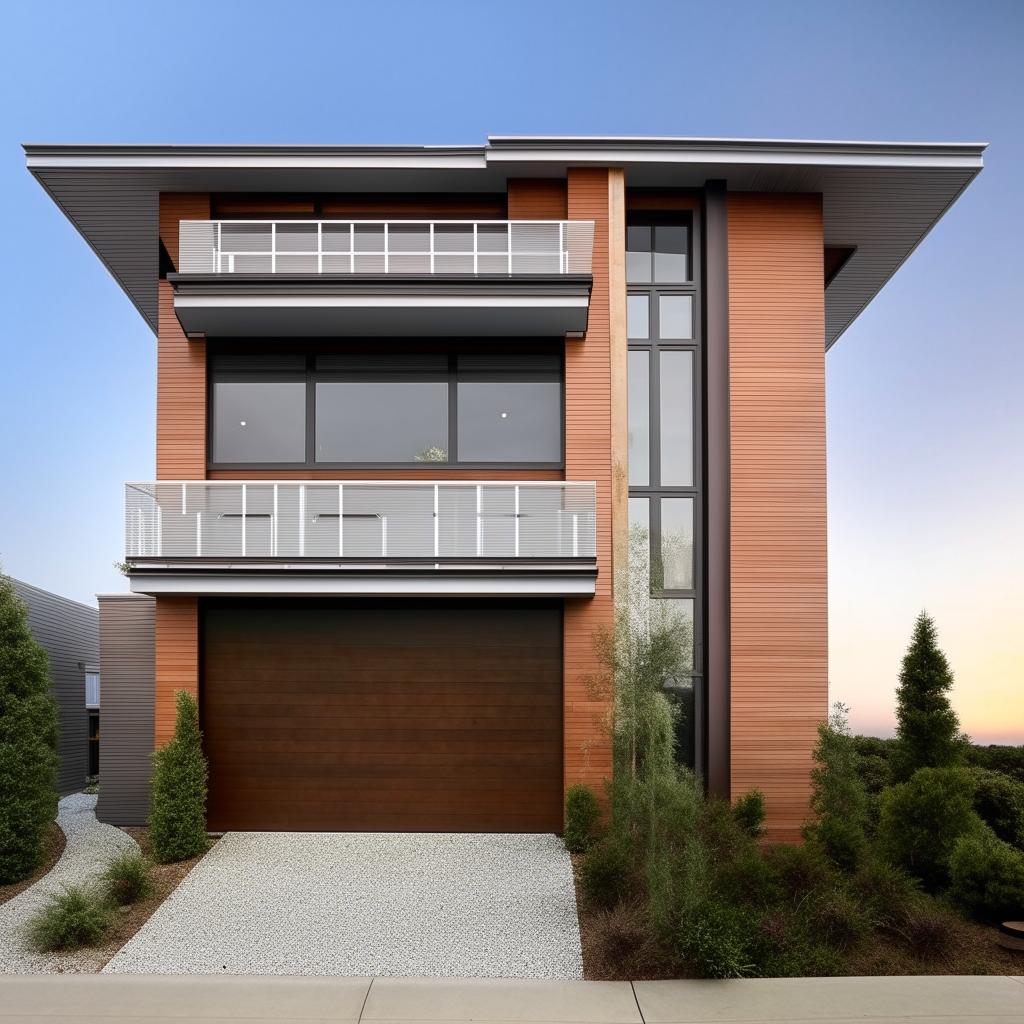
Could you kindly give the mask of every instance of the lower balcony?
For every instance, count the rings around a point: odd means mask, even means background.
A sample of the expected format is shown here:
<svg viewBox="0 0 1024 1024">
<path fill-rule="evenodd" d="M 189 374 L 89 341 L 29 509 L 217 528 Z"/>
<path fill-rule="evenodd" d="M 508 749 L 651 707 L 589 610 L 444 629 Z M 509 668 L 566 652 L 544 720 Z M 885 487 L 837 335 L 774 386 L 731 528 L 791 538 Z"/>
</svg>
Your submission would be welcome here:
<svg viewBox="0 0 1024 1024">
<path fill-rule="evenodd" d="M 585 596 L 594 594 L 596 577 L 596 488 L 593 482 L 537 481 L 520 482 L 316 481 L 260 481 L 163 481 L 126 484 L 125 515 L 127 569 L 132 592 L 148 594 L 261 595 L 279 594 L 316 595 Z"/>
</svg>

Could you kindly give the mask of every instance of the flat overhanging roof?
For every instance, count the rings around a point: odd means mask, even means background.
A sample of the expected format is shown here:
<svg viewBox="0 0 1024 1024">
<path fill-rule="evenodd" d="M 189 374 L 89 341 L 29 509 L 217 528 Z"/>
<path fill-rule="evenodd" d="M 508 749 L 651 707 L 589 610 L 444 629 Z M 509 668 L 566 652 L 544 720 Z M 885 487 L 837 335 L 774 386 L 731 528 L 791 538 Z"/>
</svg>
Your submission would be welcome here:
<svg viewBox="0 0 1024 1024">
<path fill-rule="evenodd" d="M 492 136 L 481 146 L 207 146 L 25 144 L 28 167 L 117 280 L 155 332 L 157 323 L 158 238 L 158 196 L 160 192 L 503 192 L 510 177 L 562 177 L 571 166 L 624 167 L 628 187 L 701 187 L 709 180 L 724 180 L 729 191 L 816 192 L 823 195 L 826 246 L 856 250 L 826 286 L 826 347 L 835 342 L 982 169 L 985 143 L 934 143 L 610 137 Z"/>
</svg>

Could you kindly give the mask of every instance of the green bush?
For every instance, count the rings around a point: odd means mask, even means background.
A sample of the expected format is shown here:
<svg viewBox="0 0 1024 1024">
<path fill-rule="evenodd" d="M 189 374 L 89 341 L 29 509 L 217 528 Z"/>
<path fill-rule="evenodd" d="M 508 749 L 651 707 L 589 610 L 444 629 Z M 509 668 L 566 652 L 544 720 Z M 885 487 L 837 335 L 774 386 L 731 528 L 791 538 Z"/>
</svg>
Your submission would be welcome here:
<svg viewBox="0 0 1024 1024">
<path fill-rule="evenodd" d="M 110 925 L 109 911 L 100 897 L 87 889 L 75 886 L 66 886 L 63 890 L 50 896 L 49 900 L 28 922 L 28 934 L 31 945 L 41 952 L 75 949 L 87 945 L 95 945 L 105 937 Z"/>
<path fill-rule="evenodd" d="M 563 838 L 567 849 L 572 853 L 584 853 L 594 840 L 601 813 L 597 798 L 590 788 L 582 784 L 575 784 L 568 789 L 566 800 L 566 808 Z"/>
<path fill-rule="evenodd" d="M 920 883 L 901 868 L 875 856 L 869 856 L 862 864 L 858 870 L 850 879 L 851 889 L 877 923 L 883 926 L 893 925 L 902 920 L 923 900 Z"/>
<path fill-rule="evenodd" d="M 733 805 L 732 812 L 736 821 L 746 834 L 755 839 L 763 834 L 766 811 L 764 794 L 758 789 L 753 789 L 736 800 Z"/>
<path fill-rule="evenodd" d="M 698 977 L 721 979 L 754 976 L 758 972 L 751 951 L 755 924 L 748 914 L 726 901 L 712 899 L 703 903 L 684 916 L 679 927 L 678 940 L 678 951 Z"/>
<path fill-rule="evenodd" d="M 830 946 L 846 950 L 862 940 L 871 932 L 874 920 L 867 906 L 842 883 L 814 892 L 808 908 L 811 926 L 817 937 Z"/>
<path fill-rule="evenodd" d="M 855 870 L 867 851 L 868 796 L 859 772 L 859 756 L 847 722 L 847 707 L 837 702 L 827 722 L 818 726 L 818 741 L 813 753 L 814 765 L 811 774 L 812 787 L 811 808 L 815 818 L 804 830 L 805 837 L 812 843 L 818 845 L 837 866 L 848 871 Z"/>
<path fill-rule="evenodd" d="M 45 855 L 48 828 L 57 813 L 57 708 L 51 696 L 47 654 L 33 639 L 28 626 L 25 605 L 17 598 L 10 579 L 0 575 L 0 884 L 19 881 L 39 866 Z"/>
<path fill-rule="evenodd" d="M 893 863 L 904 868 L 933 891 L 942 888 L 949 880 L 949 862 L 956 843 L 962 836 L 979 832 L 984 826 L 973 808 L 974 778 L 967 768 L 924 768 L 917 771 L 908 782 L 891 787 L 882 794 L 879 828 L 879 844 L 882 851 Z"/>
<path fill-rule="evenodd" d="M 986 828 L 979 832 L 962 836 L 956 843 L 950 861 L 950 898 L 967 913 L 989 921 L 997 921 L 1024 916 L 1024 854 L 1002 841 Z"/>
<path fill-rule="evenodd" d="M 153 894 L 154 888 L 151 876 L 150 864 L 141 854 L 128 852 L 120 855 L 111 860 L 102 876 L 107 898 L 112 905 L 125 906 L 147 898 Z"/>
<path fill-rule="evenodd" d="M 608 911 L 629 897 L 634 887 L 634 869 L 633 858 L 626 842 L 618 834 L 610 833 L 590 847 L 581 868 L 580 879 L 581 887 L 587 899 L 598 907 Z"/>
<path fill-rule="evenodd" d="M 1024 783 L 1024 745 L 1017 746 L 999 745 L 969 745 L 966 749 L 966 756 L 969 764 L 1006 775 L 1018 782 Z"/>
<path fill-rule="evenodd" d="M 192 695 L 180 690 L 177 694 L 177 712 L 175 733 L 172 739 L 153 755 L 154 771 L 151 786 L 151 804 L 149 822 L 149 834 L 156 860 L 164 863 L 182 860 L 202 853 L 208 846 L 206 826 L 207 762 L 203 753 L 196 701 Z"/>
<path fill-rule="evenodd" d="M 973 773 L 976 785 L 974 800 L 974 809 L 1000 840 L 1024 850 L 1024 784 L 998 772 L 982 769 L 974 769 Z"/>
</svg>

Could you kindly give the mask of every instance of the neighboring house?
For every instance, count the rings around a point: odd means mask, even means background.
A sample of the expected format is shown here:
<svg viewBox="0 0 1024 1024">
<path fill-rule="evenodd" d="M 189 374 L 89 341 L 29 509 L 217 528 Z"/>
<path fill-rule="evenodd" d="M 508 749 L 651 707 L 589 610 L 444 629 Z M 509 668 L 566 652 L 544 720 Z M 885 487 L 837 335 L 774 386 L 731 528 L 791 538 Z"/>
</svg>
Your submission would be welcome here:
<svg viewBox="0 0 1024 1024">
<path fill-rule="evenodd" d="M 646 531 L 652 553 L 652 601 L 671 601 L 693 637 L 692 672 L 672 689 L 683 710 L 677 756 L 700 770 L 713 794 L 765 791 L 770 838 L 796 841 L 807 812 L 812 746 L 827 711 L 825 354 L 981 169 L 983 145 L 595 138 L 499 137 L 471 147 L 27 145 L 28 167 L 106 265 L 158 337 L 156 480 L 126 484 L 126 555 L 131 596 L 101 598 L 105 728 L 101 817 L 123 823 L 143 820 L 150 752 L 173 734 L 175 691 L 197 693 L 210 765 L 210 829 L 560 831 L 564 788 L 579 781 L 600 790 L 611 769 L 607 694 L 595 689 L 595 633 L 613 624 L 613 595 L 624 577 L 630 530 Z"/>
<path fill-rule="evenodd" d="M 61 797 L 79 791 L 85 786 L 87 777 L 97 775 L 99 770 L 100 649 L 99 628 L 99 613 L 97 609 L 43 590 L 8 576 L 17 595 L 27 606 L 29 628 L 36 642 L 47 651 L 52 694 L 58 705 L 59 717 L 59 767 L 58 786 Z"/>
</svg>

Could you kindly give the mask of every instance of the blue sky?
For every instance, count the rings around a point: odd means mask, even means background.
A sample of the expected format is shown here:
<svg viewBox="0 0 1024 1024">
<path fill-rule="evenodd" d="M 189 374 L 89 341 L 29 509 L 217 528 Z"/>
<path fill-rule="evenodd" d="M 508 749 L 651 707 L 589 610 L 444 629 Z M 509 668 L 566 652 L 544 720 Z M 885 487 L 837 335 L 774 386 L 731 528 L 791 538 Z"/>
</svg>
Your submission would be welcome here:
<svg viewBox="0 0 1024 1024">
<path fill-rule="evenodd" d="M 1024 356 L 1018 297 L 1021 285 L 1024 2 L 722 2 L 716 3 L 484 2 L 267 3 L 262 2 L 9 4 L 2 16 L 6 48 L 0 74 L 0 203 L 2 207 L 0 334 L 0 562 L 10 574 L 81 600 L 125 586 L 111 564 L 121 553 L 122 481 L 153 475 L 155 344 L 149 330 L 107 273 L 24 169 L 21 141 L 479 143 L 489 133 L 623 134 L 989 141 L 986 171 L 828 357 L 832 697 L 852 705 L 854 725 L 879 732 L 888 728 L 897 665 L 917 610 L 933 612 L 958 678 L 954 699 L 965 725 L 979 738 L 1024 742 L 1024 415 L 1020 398 Z"/>
</svg>

